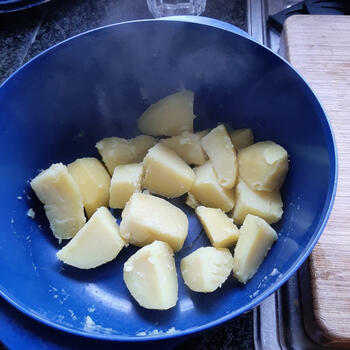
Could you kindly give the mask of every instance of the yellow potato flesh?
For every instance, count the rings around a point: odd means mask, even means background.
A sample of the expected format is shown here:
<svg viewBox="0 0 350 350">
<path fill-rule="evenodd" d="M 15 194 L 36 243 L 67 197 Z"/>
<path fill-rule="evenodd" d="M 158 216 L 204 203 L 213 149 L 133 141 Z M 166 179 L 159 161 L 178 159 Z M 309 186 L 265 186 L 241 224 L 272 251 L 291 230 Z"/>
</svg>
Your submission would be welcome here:
<svg viewBox="0 0 350 350">
<path fill-rule="evenodd" d="M 263 142 L 259 142 L 252 145 L 241 150 L 238 155 L 239 172 L 240 176 L 251 189 L 258 191 L 272 191 L 279 190 L 283 183 L 289 167 L 288 160 L 288 154 L 284 148 L 271 141 L 265 141 Z"/>
<path fill-rule="evenodd" d="M 130 243 L 139 246 L 144 246 L 156 240 L 167 242 L 172 247 L 175 252 L 179 251 L 182 247 L 188 232 L 188 220 L 186 215 L 178 208 L 167 201 L 158 197 L 142 193 L 134 193 L 128 202 L 122 213 L 122 219 L 120 229 L 122 237 Z"/>
<path fill-rule="evenodd" d="M 149 151 L 144 160 L 143 164 L 145 173 L 143 181 L 143 186 L 151 192 L 162 195 L 169 198 L 179 197 L 190 190 L 195 179 L 195 175 L 192 169 L 172 150 L 161 144 L 157 144 L 152 148 Z"/>
<path fill-rule="evenodd" d="M 124 241 L 119 234 L 119 228 L 114 218 L 107 208 L 101 207 L 95 211 L 95 212 L 89 220 L 70 241 L 70 242 L 57 253 L 57 257 L 65 263 L 72 266 L 82 269 L 89 269 L 97 267 L 114 259 L 125 245 Z"/>
<path fill-rule="evenodd" d="M 176 305 L 178 297 L 178 284 L 175 263 L 172 249 L 167 243 L 156 241 L 139 250 L 126 261 L 123 271 L 124 281 L 130 293 L 140 306 L 149 309 L 166 310 Z"/>
<path fill-rule="evenodd" d="M 199 167 L 195 168 L 196 177 L 190 192 L 195 198 L 198 202 L 204 206 L 215 208 L 221 208 L 224 212 L 228 212 L 233 208 L 235 201 L 235 196 L 233 188 L 228 190 L 222 187 L 219 182 L 213 167 L 210 161 L 209 161 Z"/>
<path fill-rule="evenodd" d="M 205 247 L 201 247 L 182 259 L 180 264 L 182 276 L 186 285 L 192 290 L 196 292 L 203 292 L 205 293 L 212 292 L 219 288 L 226 280 L 232 271 L 233 263 L 233 259 L 229 250 L 224 248 Z"/>
<path fill-rule="evenodd" d="M 168 96 L 160 100 L 151 106 L 142 114 L 138 120 L 138 127 L 140 131 L 146 134 L 156 136 L 175 136 L 184 131 L 193 131 L 193 121 L 195 117 L 193 113 L 193 108 L 194 94 L 192 91 L 184 90 Z"/>
<path fill-rule="evenodd" d="M 249 214 L 257 215 L 262 218 L 269 223 L 274 223 L 280 220 L 282 216 L 283 212 L 283 205 L 281 197 L 279 191 L 270 192 L 258 191 L 252 191 L 241 179 L 236 187 L 236 204 L 233 213 L 233 219 L 236 224 L 242 224 L 245 218 Z"/>
<path fill-rule="evenodd" d="M 143 167 L 141 163 L 136 164 L 130 164 L 120 165 L 115 168 L 112 178 L 110 188 L 110 195 L 109 206 L 112 208 L 116 208 L 123 209 L 130 198 L 134 192 L 141 192 L 141 187 L 143 171 Z"/>
<path fill-rule="evenodd" d="M 67 167 L 69 172 L 78 186 L 82 196 L 83 202 L 87 216 L 90 218 L 97 208 L 108 205 L 109 199 L 110 176 L 109 174 L 101 162 L 95 158 L 81 158 L 71 163 Z"/>
<path fill-rule="evenodd" d="M 239 238 L 234 252 L 233 267 L 234 276 L 241 282 L 245 284 L 249 279 L 253 277 L 272 245 L 278 238 L 275 230 L 262 219 L 256 216 L 248 214 L 240 230 Z"/>
<path fill-rule="evenodd" d="M 65 165 L 59 163 L 51 165 L 48 169 L 43 171 L 32 180 L 30 184 L 41 202 L 44 204 L 44 208 L 52 231 L 55 237 L 59 239 L 68 239 L 73 237 L 80 229 L 84 225 L 86 221 L 81 193 L 73 178 Z"/>
<path fill-rule="evenodd" d="M 150 136 L 145 135 L 141 135 L 131 139 L 126 139 L 115 137 L 105 138 L 99 141 L 96 145 L 98 151 L 102 157 L 103 161 L 111 175 L 113 174 L 114 168 L 118 165 L 135 163 L 139 163 L 143 161 L 143 159 L 150 148 L 154 146 L 156 142 L 154 138 Z"/>
<path fill-rule="evenodd" d="M 202 147 L 201 142 L 201 136 L 199 135 L 188 132 L 184 132 L 180 135 L 169 138 L 160 140 L 162 144 L 176 152 L 187 164 L 200 165 L 206 162 L 208 158 Z"/>
<path fill-rule="evenodd" d="M 202 146 L 205 151 L 208 155 L 212 163 L 220 183 L 224 188 L 229 189 L 233 188 L 235 186 L 238 172 L 238 169 L 236 156 L 236 152 L 232 144 L 231 139 L 224 125 L 220 125 L 212 130 L 205 136 L 201 139 Z"/>
<path fill-rule="evenodd" d="M 228 217 L 221 209 L 212 208 L 208 208 L 203 206 L 196 207 L 196 213 L 199 218 L 208 237 L 212 245 L 217 248 L 228 248 L 232 246 L 236 243 L 239 235 L 238 227 L 233 223 L 233 219 Z"/>
<path fill-rule="evenodd" d="M 242 128 L 244 129 L 239 129 L 231 131 L 230 130 L 230 135 L 232 143 L 234 147 L 237 152 L 242 149 L 247 147 L 254 143 L 254 136 L 252 130 L 249 128 Z"/>
<path fill-rule="evenodd" d="M 185 203 L 190 207 L 194 209 L 196 209 L 200 204 L 196 199 L 191 193 L 188 193 L 187 196 Z"/>
</svg>

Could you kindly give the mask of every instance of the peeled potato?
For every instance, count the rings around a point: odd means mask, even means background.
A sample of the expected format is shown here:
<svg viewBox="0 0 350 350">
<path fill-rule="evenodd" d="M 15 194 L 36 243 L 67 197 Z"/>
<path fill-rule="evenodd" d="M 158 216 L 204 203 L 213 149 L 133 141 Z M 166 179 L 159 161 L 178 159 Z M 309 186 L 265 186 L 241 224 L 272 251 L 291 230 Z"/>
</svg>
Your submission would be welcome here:
<svg viewBox="0 0 350 350">
<path fill-rule="evenodd" d="M 108 205 L 109 198 L 110 176 L 101 162 L 95 158 L 80 158 L 71 163 L 67 167 L 69 172 L 78 186 L 82 196 L 83 202 L 87 216 L 90 218 L 97 208 Z"/>
<path fill-rule="evenodd" d="M 230 189 L 231 190 L 224 189 L 220 184 L 217 177 L 210 160 L 204 164 L 194 169 L 196 175 L 195 180 L 192 187 L 190 191 L 191 195 L 201 204 L 208 207 L 217 208 L 221 208 L 224 212 L 228 212 L 233 208 L 235 201 L 235 197 L 234 190 Z"/>
<path fill-rule="evenodd" d="M 184 131 L 193 131 L 193 121 L 195 117 L 193 113 L 193 108 L 194 94 L 192 91 L 184 90 L 168 96 L 160 100 L 151 106 L 142 114 L 138 120 L 138 127 L 140 131 L 146 134 L 156 136 L 174 136 L 179 134 Z"/>
<path fill-rule="evenodd" d="M 110 193 L 109 206 L 112 208 L 116 208 L 123 209 L 130 198 L 134 192 L 141 192 L 141 186 L 143 171 L 143 167 L 141 163 L 136 164 L 126 164 L 117 166 L 114 170 L 111 182 L 110 189 Z"/>
<path fill-rule="evenodd" d="M 275 230 L 262 219 L 256 216 L 248 214 L 240 230 L 239 238 L 234 252 L 233 265 L 234 276 L 241 282 L 245 284 L 249 279 L 253 277 L 272 245 L 278 238 Z"/>
<path fill-rule="evenodd" d="M 43 171 L 32 180 L 30 184 L 41 202 L 44 204 L 45 211 L 50 224 L 50 227 L 55 237 L 59 239 L 68 239 L 74 236 L 86 222 L 82 198 L 79 188 L 65 165 L 60 163 L 51 165 L 51 167 Z"/>
<path fill-rule="evenodd" d="M 176 305 L 178 297 L 178 284 L 175 263 L 172 249 L 166 242 L 154 241 L 153 243 L 140 249 L 125 262 L 123 271 L 125 283 L 129 291 L 139 305 L 148 309 L 166 310 Z"/>
<path fill-rule="evenodd" d="M 201 135 L 195 134 L 185 131 L 179 135 L 170 138 L 159 140 L 162 144 L 176 152 L 187 164 L 200 165 L 206 162 L 208 158 L 202 147 L 201 142 Z"/>
<path fill-rule="evenodd" d="M 220 183 L 223 188 L 230 189 L 235 186 L 238 172 L 237 161 L 236 156 L 236 152 L 232 144 L 231 139 L 224 125 L 222 124 L 217 127 L 209 132 L 207 135 L 202 138 L 201 142 L 204 149 L 212 163 Z"/>
<path fill-rule="evenodd" d="M 194 209 L 196 209 L 200 204 L 196 199 L 191 193 L 188 193 L 187 196 L 185 203 L 190 207 Z"/>
<path fill-rule="evenodd" d="M 235 150 L 238 151 L 249 146 L 254 143 L 254 136 L 252 130 L 249 128 L 245 128 L 241 129 L 237 129 L 230 132 L 231 141 L 234 146 Z"/>
<path fill-rule="evenodd" d="M 170 198 L 179 197 L 190 190 L 195 179 L 195 175 L 192 169 L 172 150 L 161 144 L 157 144 L 149 150 L 143 162 L 145 173 L 143 181 L 143 186 L 150 191 L 164 196 Z"/>
<path fill-rule="evenodd" d="M 221 209 L 209 208 L 202 206 L 198 206 L 196 209 L 196 213 L 199 218 L 208 237 L 212 245 L 217 248 L 227 248 L 231 247 L 235 242 L 236 244 L 239 234 L 238 227 L 233 223 L 233 219 L 228 217 Z"/>
<path fill-rule="evenodd" d="M 279 190 L 283 183 L 289 167 L 287 151 L 279 145 L 271 141 L 266 141 L 262 142 L 259 142 L 252 145 L 241 150 L 238 155 L 239 172 L 240 176 L 251 189 L 258 191 L 272 191 Z"/>
<path fill-rule="evenodd" d="M 114 259 L 125 245 L 125 243 L 119 234 L 119 228 L 114 218 L 107 208 L 101 207 L 95 211 L 95 212 L 89 220 L 72 239 L 72 240 L 57 253 L 57 257 L 65 263 L 72 266 L 83 269 L 88 269 L 97 267 Z"/>
<path fill-rule="evenodd" d="M 257 215 L 262 218 L 269 223 L 274 223 L 280 220 L 282 216 L 283 212 L 283 205 L 281 197 L 279 191 L 270 192 L 258 191 L 254 191 L 241 180 L 236 187 L 236 204 L 233 213 L 233 218 L 236 224 L 242 224 L 245 218 L 249 214 Z"/>
<path fill-rule="evenodd" d="M 114 168 L 118 165 L 135 163 L 139 163 L 143 161 L 143 159 L 150 148 L 154 146 L 156 142 L 154 138 L 150 136 L 145 135 L 141 135 L 131 139 L 126 139 L 115 137 L 105 138 L 99 141 L 96 145 L 98 151 L 102 157 L 103 161 L 111 175 L 113 174 Z"/>
<path fill-rule="evenodd" d="M 182 247 L 187 236 L 188 230 L 188 220 L 186 215 L 178 208 L 167 201 L 158 197 L 142 193 L 134 193 L 126 205 L 122 213 L 122 219 L 120 227 L 120 231 L 123 238 L 132 244 L 139 246 L 144 246 L 156 240 L 165 241 L 172 247 L 175 252 L 179 251 Z"/>
<path fill-rule="evenodd" d="M 194 134 L 198 136 L 201 138 L 199 139 L 201 139 L 208 134 L 210 130 L 208 129 L 200 131 L 199 131 Z"/>
<path fill-rule="evenodd" d="M 185 284 L 192 290 L 196 292 L 213 292 L 223 284 L 231 273 L 233 266 L 233 259 L 229 250 L 224 248 L 205 247 L 201 247 L 181 260 L 181 271 Z"/>
</svg>

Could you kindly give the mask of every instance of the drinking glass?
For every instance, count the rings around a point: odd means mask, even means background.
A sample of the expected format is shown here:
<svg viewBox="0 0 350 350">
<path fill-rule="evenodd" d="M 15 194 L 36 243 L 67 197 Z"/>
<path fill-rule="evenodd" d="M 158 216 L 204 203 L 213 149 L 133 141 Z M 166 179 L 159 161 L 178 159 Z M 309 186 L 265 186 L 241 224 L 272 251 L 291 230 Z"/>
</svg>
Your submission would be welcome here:
<svg viewBox="0 0 350 350">
<path fill-rule="evenodd" d="M 148 7 L 150 11 L 155 18 L 178 15 L 200 15 L 205 9 L 206 4 L 206 0 L 147 0 Z"/>
</svg>

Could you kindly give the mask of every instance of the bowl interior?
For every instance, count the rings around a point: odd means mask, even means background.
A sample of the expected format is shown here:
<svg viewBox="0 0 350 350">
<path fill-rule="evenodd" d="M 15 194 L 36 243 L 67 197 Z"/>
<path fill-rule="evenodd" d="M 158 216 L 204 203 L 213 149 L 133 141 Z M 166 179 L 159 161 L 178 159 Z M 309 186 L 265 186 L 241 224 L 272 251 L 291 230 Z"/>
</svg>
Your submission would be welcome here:
<svg viewBox="0 0 350 350">
<path fill-rule="evenodd" d="M 250 309 L 283 283 L 305 258 L 316 241 L 328 214 L 335 183 L 335 154 L 332 136 L 326 117 L 316 98 L 301 77 L 282 60 L 263 47 L 239 35 L 203 25 L 170 21 L 146 21 L 106 27 L 65 42 L 41 55 L 8 80 L 0 90 L 0 109 L 1 191 L 2 197 L 0 219 L 2 230 L 0 237 L 0 294 L 23 311 L 44 322 L 74 333 L 107 339 L 149 339 L 152 335 L 167 337 L 174 329 L 181 335 L 210 326 Z M 99 139 L 109 136 L 131 137 L 137 135 L 136 119 L 149 104 L 184 87 L 195 91 L 195 130 L 217 126 L 218 121 L 230 123 L 234 128 L 251 127 L 257 140 L 273 140 L 286 148 L 290 155 L 290 170 L 282 193 L 285 213 L 281 222 L 275 225 L 279 238 L 253 279 L 243 286 L 235 282 L 232 275 L 220 290 L 210 294 L 193 293 L 185 287 L 179 272 L 179 301 L 173 309 L 166 311 L 151 311 L 140 308 L 130 296 L 122 280 L 122 263 L 137 250 L 133 246 L 123 250 L 116 260 L 91 271 L 82 271 L 62 265 L 55 255 L 60 246 L 51 233 L 42 207 L 27 182 L 54 162 L 69 163 L 78 157 L 98 155 L 94 146 Z M 184 204 L 184 197 L 172 201 L 187 213 L 190 222 L 188 238 L 182 251 L 176 255 L 177 267 L 181 258 L 200 246 L 209 244 L 193 211 Z M 26 215 L 28 208 L 33 208 L 36 214 L 35 221 Z M 119 222 L 121 211 L 114 211 Z M 278 274 L 270 274 L 276 267 Z"/>
</svg>

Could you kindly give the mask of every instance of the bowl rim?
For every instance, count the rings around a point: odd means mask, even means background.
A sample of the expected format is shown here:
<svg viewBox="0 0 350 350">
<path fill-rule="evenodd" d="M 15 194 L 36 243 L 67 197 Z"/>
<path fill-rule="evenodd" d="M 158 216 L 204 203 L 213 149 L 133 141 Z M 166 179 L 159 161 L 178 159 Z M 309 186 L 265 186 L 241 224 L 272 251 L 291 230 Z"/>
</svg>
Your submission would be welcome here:
<svg viewBox="0 0 350 350">
<path fill-rule="evenodd" d="M 226 31 L 251 41 L 253 45 L 261 46 L 287 65 L 299 78 L 306 86 L 309 90 L 318 104 L 323 114 L 321 122 L 325 130 L 329 130 L 329 137 L 326 139 L 329 144 L 330 165 L 329 176 L 330 180 L 324 206 L 320 215 L 317 227 L 317 233 L 297 261 L 284 273 L 282 278 L 277 281 L 269 288 L 251 300 L 251 302 L 236 310 L 203 325 L 176 331 L 172 333 L 161 333 L 157 335 L 131 336 L 112 334 L 92 333 L 62 325 L 46 319 L 40 315 L 30 310 L 16 298 L 7 294 L 1 287 L 0 290 L 0 296 L 17 309 L 33 319 L 45 325 L 66 333 L 92 339 L 108 341 L 133 342 L 144 342 L 168 340 L 184 337 L 215 327 L 240 315 L 254 308 L 283 285 L 299 268 L 307 258 L 319 239 L 326 225 L 333 207 L 335 198 L 338 180 L 338 156 L 335 138 L 330 122 L 325 109 L 314 91 L 302 76 L 287 60 L 273 52 L 271 49 L 259 43 L 247 33 L 231 24 L 218 20 L 206 17 L 186 16 L 173 16 L 157 19 L 147 19 L 126 21 L 107 25 L 83 32 L 68 38 L 46 49 L 32 58 L 14 72 L 0 85 L 0 89 L 4 88 L 7 83 L 18 73 L 33 61 L 38 59 L 57 47 L 87 34 L 108 28 L 137 23 L 154 22 L 181 22 L 189 23 L 200 26 L 205 26 Z"/>
</svg>

